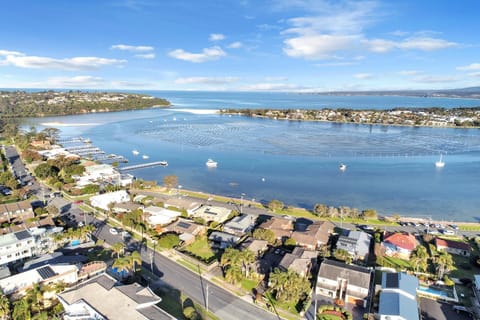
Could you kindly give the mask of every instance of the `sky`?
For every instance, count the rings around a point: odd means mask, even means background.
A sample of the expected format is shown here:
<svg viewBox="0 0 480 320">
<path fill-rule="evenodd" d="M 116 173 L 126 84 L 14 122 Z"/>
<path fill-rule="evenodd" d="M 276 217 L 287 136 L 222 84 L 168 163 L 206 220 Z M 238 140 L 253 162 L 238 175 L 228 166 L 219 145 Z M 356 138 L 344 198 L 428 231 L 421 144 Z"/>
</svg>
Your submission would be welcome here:
<svg viewBox="0 0 480 320">
<path fill-rule="evenodd" d="M 48 0 L 12 0 L 3 2 L 0 14 L 0 88 L 42 88 L 159 90 L 258 91 L 289 91 L 293 92 L 371 90 L 438 89 L 480 86 L 480 19 L 480 1 L 420 0 L 386 1 L 262 0 L 190 0 L 84 0 L 80 1 Z"/>
</svg>

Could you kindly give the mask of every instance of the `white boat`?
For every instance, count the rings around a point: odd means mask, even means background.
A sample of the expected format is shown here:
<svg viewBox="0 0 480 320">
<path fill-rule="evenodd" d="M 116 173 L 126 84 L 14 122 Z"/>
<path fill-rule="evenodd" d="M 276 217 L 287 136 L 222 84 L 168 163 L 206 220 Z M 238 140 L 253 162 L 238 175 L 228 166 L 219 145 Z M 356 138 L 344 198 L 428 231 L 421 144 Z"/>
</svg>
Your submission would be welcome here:
<svg viewBox="0 0 480 320">
<path fill-rule="evenodd" d="M 217 167 L 217 164 L 219 164 L 215 161 L 211 159 L 208 159 L 206 163 L 206 166 L 212 168 Z"/>
<path fill-rule="evenodd" d="M 435 166 L 438 168 L 443 168 L 445 166 L 445 162 L 442 159 L 442 154 L 440 154 L 440 158 L 439 160 L 435 162 Z"/>
<path fill-rule="evenodd" d="M 159 165 L 160 164 L 162 166 L 168 166 L 168 162 L 166 161 L 160 161 Z"/>
<path fill-rule="evenodd" d="M 143 155 L 142 158 L 145 159 L 149 159 L 149 156 L 147 155 Z"/>
<path fill-rule="evenodd" d="M 137 155 L 139 155 L 139 151 L 134 149 L 133 151 L 132 149 L 132 154 L 136 156 Z"/>
<path fill-rule="evenodd" d="M 344 171 L 348 168 L 347 167 L 346 165 L 342 163 L 341 165 L 340 163 L 339 170 Z"/>
</svg>

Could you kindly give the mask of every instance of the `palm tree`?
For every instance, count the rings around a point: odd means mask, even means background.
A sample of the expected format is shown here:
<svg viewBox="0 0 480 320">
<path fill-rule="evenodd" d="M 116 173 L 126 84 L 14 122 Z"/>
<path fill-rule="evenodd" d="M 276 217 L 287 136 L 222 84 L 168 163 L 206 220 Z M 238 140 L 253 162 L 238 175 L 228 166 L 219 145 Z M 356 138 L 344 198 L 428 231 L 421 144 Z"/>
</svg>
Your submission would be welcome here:
<svg viewBox="0 0 480 320">
<path fill-rule="evenodd" d="M 134 251 L 127 257 L 131 265 L 132 270 L 135 272 L 136 270 L 136 264 L 140 264 L 139 265 L 142 263 L 142 259 L 140 254 L 138 251 Z"/>
<path fill-rule="evenodd" d="M 31 315 L 30 306 L 26 298 L 22 298 L 24 299 L 19 300 L 14 303 L 14 307 L 12 315 L 12 318 L 16 320 L 31 320 Z"/>
<path fill-rule="evenodd" d="M 271 292 L 275 293 L 275 298 L 279 301 L 296 302 L 303 298 L 307 295 L 310 290 L 310 284 L 307 278 L 301 276 L 292 270 L 288 270 L 287 272 L 283 272 L 276 268 L 273 273 L 270 274 L 269 289 Z"/>
<path fill-rule="evenodd" d="M 242 278 L 242 273 L 240 268 L 236 265 L 233 265 L 229 267 L 225 273 L 225 278 L 227 282 L 234 284 L 238 283 Z"/>
<path fill-rule="evenodd" d="M 0 318 L 2 319 L 6 319 L 10 313 L 10 302 L 8 298 L 8 297 L 3 294 L 1 295 L 0 296 Z"/>
<path fill-rule="evenodd" d="M 428 260 L 429 256 L 427 251 L 425 247 L 421 245 L 420 245 L 415 248 L 415 249 L 411 256 L 411 261 L 414 267 L 414 271 L 416 272 L 420 271 L 424 272 L 427 270 L 428 264 Z"/>
<path fill-rule="evenodd" d="M 26 295 L 25 297 L 31 307 L 32 311 L 37 312 L 41 310 L 41 306 L 43 301 L 43 293 L 41 289 L 39 284 L 35 284 L 32 288 L 28 290 Z"/>
<path fill-rule="evenodd" d="M 442 279 L 446 272 L 452 270 L 454 263 L 451 255 L 448 253 L 444 251 L 440 251 L 436 262 L 437 266 L 438 278 Z"/>
<path fill-rule="evenodd" d="M 224 253 L 222 255 L 221 259 L 220 264 L 223 268 L 225 273 L 229 267 L 236 266 L 240 265 L 241 256 L 241 252 L 238 250 L 230 247 L 230 248 L 225 249 Z"/>
<path fill-rule="evenodd" d="M 129 259 L 125 257 L 121 257 L 123 258 L 117 258 L 114 262 L 112 266 L 112 268 L 116 269 L 117 273 L 121 274 L 123 278 L 124 276 L 124 272 L 129 272 L 131 264 Z"/>
<path fill-rule="evenodd" d="M 248 250 L 242 250 L 240 254 L 240 261 L 242 265 L 242 270 L 247 278 L 249 277 L 249 273 L 251 264 L 255 261 L 256 257 L 254 253 L 252 251 Z"/>
<path fill-rule="evenodd" d="M 120 254 L 124 254 L 125 244 L 121 242 L 116 242 L 111 246 L 112 252 L 112 257 L 115 253 L 117 256 L 117 258 L 120 258 Z"/>
</svg>

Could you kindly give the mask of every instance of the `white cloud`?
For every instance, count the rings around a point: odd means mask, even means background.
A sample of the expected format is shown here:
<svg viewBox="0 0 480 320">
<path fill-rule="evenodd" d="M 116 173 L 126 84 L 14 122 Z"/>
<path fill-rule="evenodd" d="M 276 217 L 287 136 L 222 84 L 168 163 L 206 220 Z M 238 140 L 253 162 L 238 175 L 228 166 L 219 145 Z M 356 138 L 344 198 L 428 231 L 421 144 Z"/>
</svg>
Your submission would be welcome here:
<svg viewBox="0 0 480 320">
<path fill-rule="evenodd" d="M 411 37 L 413 38 L 408 38 L 400 42 L 397 46 L 402 49 L 414 49 L 424 51 L 431 51 L 443 49 L 458 46 L 458 44 L 454 42 L 450 42 L 446 40 L 437 38 L 423 37 Z"/>
<path fill-rule="evenodd" d="M 395 48 L 398 45 L 394 42 L 389 40 L 381 39 L 372 39 L 370 40 L 362 40 L 362 43 L 366 45 L 370 51 L 378 53 L 384 53 L 389 51 Z"/>
<path fill-rule="evenodd" d="M 177 84 L 206 84 L 211 85 L 226 84 L 238 81 L 240 79 L 236 77 L 187 77 L 185 78 L 179 78 L 175 80 L 176 85 Z"/>
<path fill-rule="evenodd" d="M 480 70 L 480 63 L 472 63 L 472 64 L 464 66 L 457 67 L 456 69 L 458 70 L 467 71 L 476 70 Z"/>
<path fill-rule="evenodd" d="M 480 77 L 480 72 L 472 72 L 474 73 L 470 73 L 467 75 L 474 77 Z"/>
<path fill-rule="evenodd" d="M 124 51 L 137 52 L 147 52 L 152 51 L 155 49 L 153 47 L 149 46 L 135 46 L 129 45 L 120 44 L 116 45 L 112 45 L 111 48 L 112 49 L 120 50 Z"/>
<path fill-rule="evenodd" d="M 399 37 L 403 37 L 408 35 L 409 33 L 405 31 L 399 30 L 395 30 L 397 31 L 390 32 L 391 35 Z"/>
<path fill-rule="evenodd" d="M 424 76 L 419 76 L 414 78 L 413 81 L 423 83 L 445 83 L 458 81 L 459 79 L 455 77 L 451 76 L 434 76 L 426 75 Z"/>
<path fill-rule="evenodd" d="M 288 56 L 315 60 L 316 59 L 328 59 L 333 57 L 335 52 L 350 49 L 355 43 L 359 36 L 317 34 L 313 34 L 311 35 L 303 35 L 299 37 L 287 39 L 284 42 L 286 46 L 283 50 Z"/>
<path fill-rule="evenodd" d="M 170 52 L 169 53 L 170 56 L 177 59 L 191 62 L 196 63 L 202 63 L 208 61 L 216 60 L 227 55 L 219 46 L 214 46 L 209 48 L 204 48 L 201 53 L 194 53 L 188 52 L 182 49 L 177 49 Z"/>
<path fill-rule="evenodd" d="M 240 89 L 248 91 L 292 91 L 298 89 L 302 89 L 298 85 L 281 83 L 256 83 L 258 84 L 247 85 L 240 88 Z"/>
<path fill-rule="evenodd" d="M 145 54 L 136 54 L 135 57 L 145 59 L 154 59 L 156 57 L 155 53 L 147 53 Z"/>
<path fill-rule="evenodd" d="M 239 48 L 240 48 L 244 45 L 241 42 L 237 41 L 235 42 L 234 42 L 228 45 L 228 48 L 236 49 Z"/>
<path fill-rule="evenodd" d="M 12 55 L 6 55 L 4 59 L 0 60 L 0 65 L 13 66 L 21 68 L 36 69 L 50 69 L 73 70 L 94 70 L 105 66 L 114 65 L 120 66 L 126 63 L 126 60 L 111 59 L 96 57 L 79 57 L 59 59 L 47 57 L 31 56 L 14 54 Z"/>
<path fill-rule="evenodd" d="M 105 84 L 105 80 L 101 77 L 85 76 L 77 76 L 73 77 L 55 77 L 49 78 L 46 82 L 49 88 L 73 88 L 71 87 L 80 88 L 93 88 L 101 86 Z"/>
<path fill-rule="evenodd" d="M 354 75 L 354 77 L 357 79 L 369 79 L 373 77 L 373 74 L 369 73 L 359 73 Z"/>
<path fill-rule="evenodd" d="M 398 74 L 406 76 L 410 76 L 417 75 L 421 73 L 422 73 L 422 71 L 414 70 L 401 70 L 403 71 L 399 71 Z"/>
<path fill-rule="evenodd" d="M 210 33 L 209 40 L 212 41 L 220 41 L 225 39 L 225 35 L 217 33 L 212 33 L 211 35 Z"/>
<path fill-rule="evenodd" d="M 21 53 L 21 52 L 5 50 L 0 50 L 0 56 L 23 56 L 26 54 Z"/>
</svg>

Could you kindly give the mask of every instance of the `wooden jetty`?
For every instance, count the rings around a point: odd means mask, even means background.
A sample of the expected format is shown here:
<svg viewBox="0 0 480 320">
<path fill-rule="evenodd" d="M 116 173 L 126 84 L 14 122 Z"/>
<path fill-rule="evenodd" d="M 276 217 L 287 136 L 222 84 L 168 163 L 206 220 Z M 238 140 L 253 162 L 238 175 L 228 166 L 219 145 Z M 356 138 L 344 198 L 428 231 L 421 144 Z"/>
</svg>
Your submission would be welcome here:
<svg viewBox="0 0 480 320">
<path fill-rule="evenodd" d="M 164 161 L 156 161 L 158 162 L 153 162 L 140 164 L 122 167 L 118 170 L 122 172 L 127 171 L 139 169 L 152 167 L 159 166 L 164 166 L 162 167 L 168 166 L 168 162 Z"/>
</svg>

